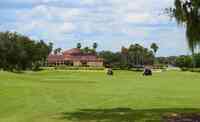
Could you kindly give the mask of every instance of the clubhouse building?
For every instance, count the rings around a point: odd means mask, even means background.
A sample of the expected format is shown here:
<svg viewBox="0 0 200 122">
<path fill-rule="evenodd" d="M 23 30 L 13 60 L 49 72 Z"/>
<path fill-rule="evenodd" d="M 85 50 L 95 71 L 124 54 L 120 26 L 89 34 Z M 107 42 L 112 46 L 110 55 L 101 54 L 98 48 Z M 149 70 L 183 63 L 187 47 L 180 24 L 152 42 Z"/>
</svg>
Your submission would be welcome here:
<svg viewBox="0 0 200 122">
<path fill-rule="evenodd" d="M 72 48 L 74 49 L 67 50 L 63 52 L 60 54 L 50 54 L 48 57 L 48 65 L 56 65 L 54 66 L 62 65 L 77 66 L 81 66 L 98 67 L 102 67 L 103 65 L 103 59 L 96 57 L 98 56 L 94 53 L 84 53 L 78 48 Z"/>
</svg>

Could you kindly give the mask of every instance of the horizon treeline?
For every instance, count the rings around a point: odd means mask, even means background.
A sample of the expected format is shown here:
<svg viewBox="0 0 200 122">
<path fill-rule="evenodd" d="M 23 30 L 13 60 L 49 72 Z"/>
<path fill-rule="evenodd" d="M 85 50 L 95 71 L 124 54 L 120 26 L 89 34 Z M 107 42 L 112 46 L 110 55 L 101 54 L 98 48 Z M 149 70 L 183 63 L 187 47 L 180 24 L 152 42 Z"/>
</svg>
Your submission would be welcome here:
<svg viewBox="0 0 200 122">
<path fill-rule="evenodd" d="M 42 40 L 33 40 L 26 36 L 19 34 L 15 32 L 0 32 L 0 70 L 12 71 L 29 70 L 38 70 L 42 66 L 47 66 L 47 58 L 50 53 L 56 53 L 61 52 L 62 48 L 53 49 L 53 43 L 46 43 Z M 92 48 L 86 47 L 82 47 L 81 43 L 77 44 L 76 48 L 80 48 L 83 52 L 88 53 L 96 53 L 98 57 L 103 58 L 105 66 L 114 67 L 122 69 L 127 69 L 135 67 L 140 67 L 146 65 L 165 65 L 171 64 L 175 66 L 182 67 L 192 67 L 192 61 L 195 60 L 197 65 L 195 66 L 200 68 L 200 54 L 196 54 L 194 59 L 192 56 L 181 56 L 159 57 L 155 57 L 157 50 L 158 52 L 159 46 L 155 43 L 151 44 L 150 48 L 146 48 L 139 44 L 132 44 L 128 47 L 122 47 L 120 51 L 116 52 L 108 51 L 103 51 L 97 52 L 98 44 L 94 42 Z"/>
</svg>

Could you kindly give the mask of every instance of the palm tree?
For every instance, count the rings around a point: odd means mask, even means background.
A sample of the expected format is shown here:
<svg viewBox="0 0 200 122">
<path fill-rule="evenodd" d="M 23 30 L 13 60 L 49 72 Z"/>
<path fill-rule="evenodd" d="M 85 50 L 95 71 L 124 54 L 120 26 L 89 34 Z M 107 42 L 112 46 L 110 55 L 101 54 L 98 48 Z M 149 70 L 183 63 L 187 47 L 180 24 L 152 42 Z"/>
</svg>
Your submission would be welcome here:
<svg viewBox="0 0 200 122">
<path fill-rule="evenodd" d="M 152 51 L 153 49 L 154 56 L 155 56 L 159 48 L 156 43 L 152 43 L 151 46 Z M 154 58 L 154 64 L 156 62 L 156 58 Z"/>
<path fill-rule="evenodd" d="M 48 54 L 50 54 L 53 50 L 53 43 L 51 41 L 48 45 Z"/>
<path fill-rule="evenodd" d="M 77 48 L 81 49 L 82 46 L 81 43 L 77 43 Z"/>
<path fill-rule="evenodd" d="M 61 53 L 62 49 L 60 48 L 58 48 L 54 50 L 54 54 L 58 54 Z"/>
<path fill-rule="evenodd" d="M 154 54 L 156 54 L 159 48 L 157 44 L 156 43 L 152 43 L 151 46 L 152 51 L 153 49 Z"/>
<path fill-rule="evenodd" d="M 98 46 L 99 45 L 95 42 L 94 44 L 93 42 L 93 48 L 96 52 L 96 50 Z"/>
</svg>

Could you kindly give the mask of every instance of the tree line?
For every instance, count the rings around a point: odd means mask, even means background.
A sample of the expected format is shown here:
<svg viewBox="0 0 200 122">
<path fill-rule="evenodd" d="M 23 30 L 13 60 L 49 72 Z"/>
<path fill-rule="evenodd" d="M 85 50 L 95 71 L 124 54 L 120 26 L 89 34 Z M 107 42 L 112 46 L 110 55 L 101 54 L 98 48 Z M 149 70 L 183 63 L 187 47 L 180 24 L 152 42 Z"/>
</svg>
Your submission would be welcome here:
<svg viewBox="0 0 200 122">
<path fill-rule="evenodd" d="M 157 63 L 165 65 L 170 65 L 182 68 L 196 68 L 200 68 L 200 53 L 196 53 L 198 54 L 190 55 L 184 55 L 178 56 L 162 57 L 158 57 L 156 58 L 157 62 Z M 195 59 L 196 64 L 195 67 L 194 67 L 193 63 Z"/>
<path fill-rule="evenodd" d="M 92 48 L 88 47 L 89 46 L 84 47 L 83 48 L 81 43 L 77 43 L 76 45 L 76 48 L 80 49 L 82 53 L 97 53 L 96 50 L 98 47 L 98 43 L 94 42 L 92 46 Z M 53 54 L 56 54 L 54 55 L 62 53 L 62 48 L 57 48 L 53 50 Z"/>
<path fill-rule="evenodd" d="M 139 44 L 133 44 L 128 47 L 129 48 L 123 47 L 122 46 L 121 51 L 117 52 L 107 51 L 103 51 L 97 52 L 96 50 L 98 47 L 98 43 L 94 42 L 91 49 L 89 46 L 84 47 L 83 48 L 81 43 L 77 43 L 75 48 L 79 48 L 83 53 L 92 53 L 97 54 L 98 57 L 104 59 L 104 64 L 106 67 L 110 67 L 123 69 L 127 69 L 135 67 L 142 67 L 145 65 L 153 65 L 155 62 L 155 56 L 159 48 L 159 47 L 156 43 L 152 43 L 150 46 L 151 49 L 146 48 Z M 53 51 L 55 53 L 53 54 L 58 54 L 62 52 L 62 48 L 58 48 Z"/>
<path fill-rule="evenodd" d="M 177 57 L 175 63 L 175 65 L 182 68 L 200 68 L 200 54 L 199 53 L 197 54 L 193 54 L 193 56 L 189 55 L 185 55 Z M 195 67 L 194 67 L 193 62 L 195 61 L 196 62 L 195 65 Z"/>
<path fill-rule="evenodd" d="M 84 53 L 97 53 L 96 50 L 98 47 L 98 43 L 94 42 L 92 46 L 92 48 L 88 47 L 89 46 L 84 47 L 83 48 L 81 43 L 77 43 L 76 49 L 77 48 L 78 48 Z"/>
<path fill-rule="evenodd" d="M 53 50 L 53 43 L 48 43 L 50 44 L 45 43 L 43 40 L 37 41 L 30 38 L 26 36 L 19 34 L 15 32 L 14 33 L 10 32 L 0 32 L 0 69 L 3 70 L 10 71 L 31 70 L 35 70 L 39 69 L 40 66 L 45 66 L 47 59 L 48 55 L 53 52 L 56 54 L 61 53 L 62 49 L 60 48 Z M 133 67 L 139 67 L 143 65 L 150 65 L 154 64 L 155 59 L 155 55 L 159 47 L 154 42 L 151 46 L 151 49 L 146 48 L 138 44 L 133 44 L 128 47 L 129 48 L 123 47 L 122 46 L 121 51 L 118 52 L 104 51 L 97 52 L 96 50 L 98 47 L 98 43 L 94 42 L 92 48 L 88 47 L 82 47 L 81 43 L 77 43 L 76 49 L 77 48 L 78 48 L 85 53 L 94 53 L 98 55 L 99 57 L 104 59 L 105 65 L 106 66 L 116 67 L 118 68 L 125 69 Z"/>
<path fill-rule="evenodd" d="M 156 43 L 153 43 L 151 46 L 151 50 L 142 46 L 138 44 L 133 44 L 128 47 L 129 48 L 123 47 L 122 47 L 120 52 L 102 51 L 98 53 L 99 57 L 103 58 L 104 60 L 105 65 L 110 67 L 123 69 L 127 69 L 137 67 L 143 67 L 145 65 L 153 65 L 155 60 L 155 55 L 159 48 Z"/>
<path fill-rule="evenodd" d="M 26 36 L 19 34 L 15 32 L 14 33 L 10 32 L 0 32 L 0 69 L 10 71 L 30 70 L 36 70 L 42 65 L 44 65 L 49 54 L 52 50 L 53 49 L 53 45 L 52 43 L 46 44 L 43 40 L 37 41 L 33 40 Z"/>
</svg>

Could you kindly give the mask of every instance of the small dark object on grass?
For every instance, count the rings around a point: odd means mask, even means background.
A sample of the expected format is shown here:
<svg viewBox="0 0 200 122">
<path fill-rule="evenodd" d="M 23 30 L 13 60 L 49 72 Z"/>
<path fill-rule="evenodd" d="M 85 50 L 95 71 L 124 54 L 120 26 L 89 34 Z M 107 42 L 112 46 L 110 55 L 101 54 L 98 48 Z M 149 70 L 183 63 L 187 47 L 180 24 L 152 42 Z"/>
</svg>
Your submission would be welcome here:
<svg viewBox="0 0 200 122">
<path fill-rule="evenodd" d="M 150 68 L 145 68 L 144 71 L 143 76 L 152 76 L 152 72 Z"/>
<path fill-rule="evenodd" d="M 114 74 L 111 68 L 110 67 L 107 71 L 107 75 L 113 75 Z"/>
</svg>

